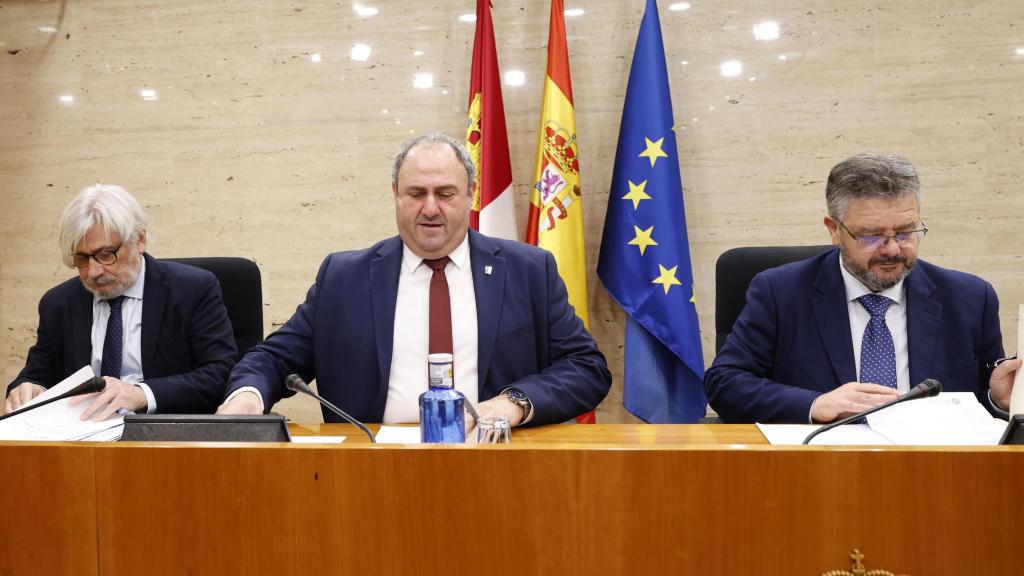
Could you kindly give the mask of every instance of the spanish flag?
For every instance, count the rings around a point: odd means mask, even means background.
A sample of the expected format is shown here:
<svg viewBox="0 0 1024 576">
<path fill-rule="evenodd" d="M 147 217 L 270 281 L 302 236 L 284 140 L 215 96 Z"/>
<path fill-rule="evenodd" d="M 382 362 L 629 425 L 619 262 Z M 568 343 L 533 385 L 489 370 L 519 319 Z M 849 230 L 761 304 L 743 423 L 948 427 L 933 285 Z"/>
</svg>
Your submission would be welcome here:
<svg viewBox="0 0 1024 576">
<path fill-rule="evenodd" d="M 533 185 L 526 235 L 526 241 L 553 253 L 561 276 L 567 287 L 569 301 L 584 324 L 589 329 L 582 202 L 575 120 L 562 0 L 552 0 L 550 23 L 547 68 L 544 85 Z M 576 419 L 581 422 L 595 422 L 592 412 Z"/>
<path fill-rule="evenodd" d="M 491 19 L 489 0 L 477 0 L 477 15 L 469 96 L 467 132 L 467 146 L 477 170 L 477 179 L 471 207 L 470 224 L 473 229 L 490 236 L 514 240 L 518 240 L 510 158 L 493 27 Z"/>
</svg>

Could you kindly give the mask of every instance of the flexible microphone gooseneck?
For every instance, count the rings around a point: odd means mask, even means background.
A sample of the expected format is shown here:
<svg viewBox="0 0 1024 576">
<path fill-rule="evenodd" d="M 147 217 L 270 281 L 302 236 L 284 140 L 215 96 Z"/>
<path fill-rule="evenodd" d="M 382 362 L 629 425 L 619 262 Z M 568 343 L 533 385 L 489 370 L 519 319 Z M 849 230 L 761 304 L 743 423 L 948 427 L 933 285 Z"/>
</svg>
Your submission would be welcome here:
<svg viewBox="0 0 1024 576">
<path fill-rule="evenodd" d="M 854 421 L 894 405 L 904 402 L 937 395 L 941 392 L 942 386 L 939 381 L 932 379 L 926 379 L 920 383 L 904 395 L 896 399 L 823 426 L 810 433 L 801 444 L 807 445 L 816 436 L 832 429 Z"/>
<path fill-rule="evenodd" d="M 106 380 L 98 375 L 57 396 L 19 409 L 4 415 L 0 416 L 1 420 L 27 412 L 54 402 L 68 398 L 103 391 L 106 385 Z"/>
<path fill-rule="evenodd" d="M 376 443 L 375 436 L 366 425 L 351 416 L 313 391 L 303 379 L 296 374 L 291 374 L 286 379 L 285 384 L 288 389 L 297 392 L 305 394 L 314 398 L 321 404 L 348 422 L 354 425 L 364 432 L 369 438 L 372 443 Z"/>
</svg>

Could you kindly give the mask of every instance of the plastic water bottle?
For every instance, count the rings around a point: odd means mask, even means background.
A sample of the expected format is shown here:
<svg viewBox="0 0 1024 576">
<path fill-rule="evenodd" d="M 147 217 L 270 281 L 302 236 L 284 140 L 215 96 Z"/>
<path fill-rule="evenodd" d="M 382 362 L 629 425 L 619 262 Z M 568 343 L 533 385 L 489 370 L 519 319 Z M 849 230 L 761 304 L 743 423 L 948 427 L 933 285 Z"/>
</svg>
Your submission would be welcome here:
<svg viewBox="0 0 1024 576">
<path fill-rule="evenodd" d="M 454 389 L 453 372 L 453 354 L 429 354 L 428 359 L 429 381 L 429 389 L 419 397 L 421 439 L 422 443 L 464 443 L 465 437 L 464 394 Z"/>
</svg>

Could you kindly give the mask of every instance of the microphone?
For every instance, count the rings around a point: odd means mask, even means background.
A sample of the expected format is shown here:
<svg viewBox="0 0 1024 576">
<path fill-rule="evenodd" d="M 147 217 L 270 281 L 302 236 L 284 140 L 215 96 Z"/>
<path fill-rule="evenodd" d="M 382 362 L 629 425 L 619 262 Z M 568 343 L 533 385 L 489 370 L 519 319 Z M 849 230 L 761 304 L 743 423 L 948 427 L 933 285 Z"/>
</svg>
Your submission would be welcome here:
<svg viewBox="0 0 1024 576">
<path fill-rule="evenodd" d="M 24 413 L 54 402 L 68 398 L 103 391 L 106 385 L 105 378 L 96 376 L 85 381 L 60 395 L 48 399 L 14 411 L 4 415 L 0 415 L 0 420 Z"/>
<path fill-rule="evenodd" d="M 896 399 L 823 426 L 817 429 L 811 433 L 803 440 L 802 444 L 807 445 L 816 436 L 829 430 L 854 421 L 881 410 L 900 403 L 927 397 L 937 396 L 941 392 L 942 386 L 940 382 L 934 379 L 925 379 L 906 394 Z"/>
<path fill-rule="evenodd" d="M 351 416 L 337 407 L 333 404 L 314 392 L 302 378 L 296 374 L 291 374 L 286 379 L 285 384 L 288 389 L 296 392 L 300 392 L 314 398 L 321 404 L 348 422 L 354 425 L 364 432 L 369 438 L 372 443 L 376 443 L 375 436 L 366 425 Z"/>
</svg>

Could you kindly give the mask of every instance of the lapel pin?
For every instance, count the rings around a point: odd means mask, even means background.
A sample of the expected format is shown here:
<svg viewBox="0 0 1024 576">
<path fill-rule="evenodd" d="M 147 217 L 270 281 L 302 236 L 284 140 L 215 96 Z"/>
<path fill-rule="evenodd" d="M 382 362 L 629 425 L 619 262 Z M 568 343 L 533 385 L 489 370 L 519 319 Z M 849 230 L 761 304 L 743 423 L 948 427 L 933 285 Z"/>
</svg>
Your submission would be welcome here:
<svg viewBox="0 0 1024 576">
<path fill-rule="evenodd" d="M 484 267 L 484 274 L 489 276 L 490 275 L 492 274 L 492 266 L 488 265 Z"/>
</svg>

